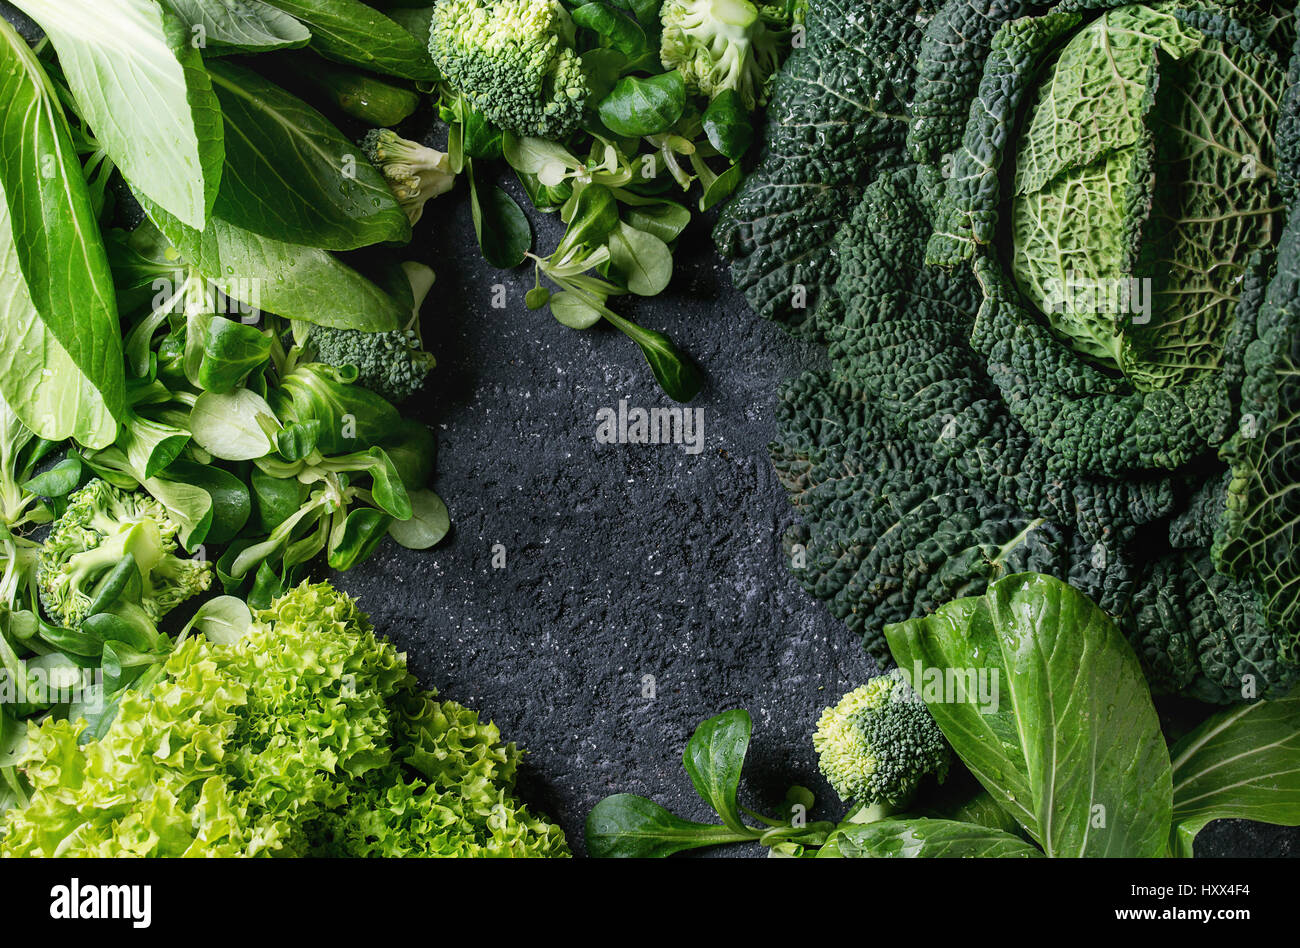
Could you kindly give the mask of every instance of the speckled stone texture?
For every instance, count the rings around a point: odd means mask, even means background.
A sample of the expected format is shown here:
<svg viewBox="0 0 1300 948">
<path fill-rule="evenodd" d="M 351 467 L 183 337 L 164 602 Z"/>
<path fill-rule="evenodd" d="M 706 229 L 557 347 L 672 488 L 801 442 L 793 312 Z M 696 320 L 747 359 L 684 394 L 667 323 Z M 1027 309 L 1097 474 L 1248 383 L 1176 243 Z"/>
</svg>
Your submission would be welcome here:
<svg viewBox="0 0 1300 948">
<path fill-rule="evenodd" d="M 617 300 L 619 312 L 669 334 L 705 368 L 709 383 L 692 405 L 704 408 L 705 449 L 693 457 L 677 446 L 598 444 L 596 414 L 600 408 L 668 406 L 634 345 L 606 325 L 577 333 L 522 305 L 532 270 L 500 273 L 478 258 L 464 195 L 458 190 L 418 228 L 415 246 L 440 275 L 424 317 L 425 340 L 440 361 L 418 413 L 436 427 L 440 440 L 436 487 L 451 509 L 455 533 L 433 552 L 415 553 L 385 545 L 373 560 L 339 579 L 372 613 L 378 627 L 405 648 L 421 680 L 493 717 L 508 738 L 529 750 L 521 781 L 524 794 L 561 824 L 580 853 L 584 815 L 601 798 L 616 791 L 647 795 L 689 819 L 711 819 L 680 766 L 681 748 L 698 722 L 727 708 L 746 707 L 754 718 L 754 737 L 741 798 L 756 808 L 777 807 L 792 782 L 809 786 L 819 799 L 813 818 L 838 818 L 843 808 L 817 772 L 809 738 L 821 710 L 874 671 L 854 637 L 790 577 L 779 543 L 793 512 L 769 464 L 765 446 L 774 434 L 775 393 L 780 380 L 820 363 L 821 353 L 755 316 L 731 284 L 701 225 L 691 230 L 677 254 L 677 271 L 668 292 L 655 300 Z M 1219 823 L 1203 832 L 1202 855 L 1299 855 L 1300 832 Z M 539 246 L 547 249 L 559 237 L 553 219 L 541 220 Z M 712 855 L 762 855 L 756 846 L 715 850 Z M 494 544 L 505 547 L 505 569 L 492 568 Z M 505 287 L 505 309 L 490 306 L 497 287 Z M 655 698 L 642 697 L 646 675 L 654 677 Z"/>
<path fill-rule="evenodd" d="M 522 305 L 533 273 L 492 271 L 478 259 L 464 197 L 457 191 L 415 241 L 439 276 L 424 314 L 424 339 L 440 362 L 418 412 L 440 436 L 436 488 L 450 507 L 455 531 L 438 549 L 420 554 L 385 545 L 372 560 L 338 579 L 371 612 L 378 628 L 401 645 L 423 681 L 493 717 L 507 737 L 529 750 L 522 782 L 525 795 L 561 823 L 580 852 L 584 815 L 602 796 L 621 791 L 645 794 L 691 818 L 709 817 L 679 765 L 682 747 L 699 720 L 731 707 L 747 707 L 755 721 L 746 792 L 759 805 L 777 806 L 791 781 L 807 784 L 834 810 L 834 794 L 817 776 L 809 737 L 821 709 L 872 672 L 872 663 L 848 632 L 788 576 L 779 541 L 793 514 L 767 459 L 765 445 L 772 435 L 776 382 L 819 357 L 753 315 L 730 287 L 726 268 L 713 254 L 702 227 L 678 253 L 679 269 L 668 294 L 652 302 L 619 300 L 620 312 L 673 336 L 708 372 L 707 388 L 690 407 L 703 407 L 704 448 L 693 456 L 677 445 L 599 444 L 596 435 L 599 408 L 673 406 L 658 390 L 636 346 L 608 326 L 577 333 Z M 558 239 L 553 219 L 541 220 L 541 246 Z M 506 309 L 491 307 L 496 285 L 505 286 Z M 505 568 L 492 567 L 496 544 L 504 548 Z"/>
</svg>

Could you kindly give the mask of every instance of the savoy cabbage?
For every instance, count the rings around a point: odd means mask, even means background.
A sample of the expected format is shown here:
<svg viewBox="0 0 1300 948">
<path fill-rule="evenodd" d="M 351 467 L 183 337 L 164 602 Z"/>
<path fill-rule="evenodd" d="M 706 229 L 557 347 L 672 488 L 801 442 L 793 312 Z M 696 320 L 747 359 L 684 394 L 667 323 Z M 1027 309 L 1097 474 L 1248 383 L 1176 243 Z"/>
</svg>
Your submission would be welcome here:
<svg viewBox="0 0 1300 948">
<path fill-rule="evenodd" d="M 1065 578 L 1120 621 L 1157 688 L 1217 703 L 1283 692 L 1295 684 L 1300 657 L 1300 450 L 1300 210 L 1294 207 L 1300 158 L 1300 72 L 1291 2 L 1134 4 L 1102 0 L 813 0 L 805 47 L 794 51 L 775 84 L 764 158 L 719 221 L 717 239 L 755 310 L 827 345 L 830 370 L 806 373 L 783 386 L 773 460 L 801 518 L 785 539 L 797 577 L 884 658 L 886 624 L 924 615 L 1009 573 L 1032 570 Z"/>
</svg>

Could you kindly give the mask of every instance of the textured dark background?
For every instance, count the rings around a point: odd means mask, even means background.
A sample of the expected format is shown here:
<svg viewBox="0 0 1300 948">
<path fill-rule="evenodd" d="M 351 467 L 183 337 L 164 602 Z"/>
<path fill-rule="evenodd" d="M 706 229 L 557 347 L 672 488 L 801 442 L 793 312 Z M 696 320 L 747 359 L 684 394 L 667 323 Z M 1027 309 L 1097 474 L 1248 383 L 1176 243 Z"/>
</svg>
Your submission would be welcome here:
<svg viewBox="0 0 1300 948">
<path fill-rule="evenodd" d="M 437 269 L 440 278 L 424 311 L 424 335 L 440 362 L 418 411 L 440 434 L 436 487 L 452 511 L 454 533 L 432 552 L 409 552 L 386 544 L 372 560 L 338 579 L 370 610 L 378 628 L 401 644 L 422 681 L 494 718 L 506 737 L 529 750 L 520 784 L 525 797 L 556 819 L 581 853 L 583 819 L 596 801 L 613 792 L 642 793 L 690 819 L 711 819 L 680 766 L 681 749 L 699 721 L 728 708 L 745 707 L 754 718 L 754 736 L 741 799 L 758 809 L 778 807 L 791 783 L 807 785 L 818 795 L 818 818 L 837 818 L 843 809 L 817 772 L 809 738 L 821 709 L 870 675 L 874 666 L 849 632 L 791 579 L 779 542 L 793 512 L 767 460 L 779 381 L 819 362 L 821 354 L 755 316 L 733 287 L 700 222 L 684 237 L 670 290 L 655 300 L 618 300 L 619 312 L 671 335 L 708 373 L 706 388 L 691 405 L 704 407 L 706 448 L 695 457 L 672 445 L 601 445 L 594 437 L 600 407 L 667 405 L 634 344 L 606 325 L 577 333 L 522 305 L 532 271 L 495 272 L 479 259 L 465 196 L 458 188 L 420 224 L 412 251 Z M 1226 821 L 1203 830 L 1197 848 L 1201 855 L 1300 855 L 1300 831 Z M 546 251 L 558 237 L 554 220 L 540 220 L 538 247 Z M 492 546 L 505 546 L 506 568 L 492 569 Z M 656 698 L 642 698 L 642 676 L 655 676 Z M 756 847 L 732 847 L 714 854 L 761 855 Z M 505 286 L 506 308 L 491 308 L 496 286 Z"/>
<path fill-rule="evenodd" d="M 506 737 L 528 750 L 519 780 L 522 796 L 563 826 L 575 851 L 583 853 L 582 822 L 596 801 L 616 791 L 648 795 L 686 818 L 712 820 L 680 766 L 681 749 L 698 722 L 725 709 L 744 706 L 754 718 L 754 735 L 740 795 L 747 805 L 775 811 L 792 782 L 811 787 L 819 802 L 812 818 L 836 819 L 843 809 L 817 772 L 809 738 L 821 709 L 873 673 L 873 664 L 850 634 L 789 577 L 779 541 L 793 514 L 767 460 L 778 382 L 820 362 L 820 354 L 755 316 L 735 291 L 698 221 L 678 248 L 673 285 L 658 299 L 617 303 L 623 314 L 669 334 L 707 371 L 707 385 L 691 406 L 704 408 L 705 449 L 695 456 L 674 445 L 601 445 L 595 440 L 596 414 L 601 407 L 667 405 L 634 344 L 605 325 L 577 333 L 522 305 L 532 270 L 505 273 L 488 268 L 478 255 L 464 186 L 430 206 L 408 253 L 434 266 L 439 280 L 424 310 L 424 340 L 440 361 L 427 391 L 409 408 L 437 430 L 440 442 L 436 487 L 450 508 L 454 532 L 434 551 L 411 552 L 386 541 L 371 561 L 335 579 L 368 609 L 377 628 L 403 648 L 422 682 L 494 719 Z M 1205 828 L 1197 842 L 1197 855 L 1298 856 L 1300 831 L 1224 820 Z M 555 220 L 540 219 L 539 247 L 546 251 L 559 238 Z M 762 855 L 761 846 L 713 850 L 710 855 Z M 36 35 L 10 5 L 0 0 L 0 13 Z M 505 569 L 491 568 L 495 544 L 505 547 Z M 654 677 L 655 698 L 642 697 L 646 675 Z M 491 306 L 498 286 L 504 287 L 505 308 Z"/>
<path fill-rule="evenodd" d="M 438 282 L 424 311 L 424 337 L 440 362 L 418 411 L 440 436 L 436 487 L 452 511 L 454 534 L 433 552 L 410 552 L 386 544 L 370 562 L 337 579 L 370 609 L 377 627 L 401 645 L 423 681 L 493 717 L 506 736 L 529 750 L 522 782 L 525 795 L 561 823 L 579 850 L 585 813 L 603 796 L 622 791 L 645 794 L 691 818 L 709 817 L 679 765 L 682 747 L 698 722 L 727 708 L 745 707 L 755 719 L 747 787 L 751 801 L 776 806 L 791 782 L 806 783 L 828 804 L 832 791 L 818 780 L 809 737 L 821 709 L 870 674 L 873 665 L 848 633 L 790 580 L 779 547 L 791 510 L 767 461 L 777 381 L 817 357 L 747 310 L 700 228 L 680 252 L 671 291 L 653 301 L 619 301 L 619 311 L 671 336 L 705 368 L 709 381 L 691 407 L 704 407 L 705 450 L 692 456 L 676 445 L 601 445 L 594 438 L 600 407 L 673 405 L 658 389 L 635 345 L 606 325 L 577 333 L 522 305 L 532 269 L 501 273 L 479 260 L 465 196 L 458 190 L 418 228 L 416 251 L 438 271 Z M 558 237 L 552 218 L 539 221 L 539 247 L 550 247 Z M 492 569 L 492 547 L 505 546 L 506 568 Z M 497 285 L 505 286 L 506 308 L 490 305 Z M 654 676 L 655 698 L 642 698 L 645 675 Z"/>
</svg>

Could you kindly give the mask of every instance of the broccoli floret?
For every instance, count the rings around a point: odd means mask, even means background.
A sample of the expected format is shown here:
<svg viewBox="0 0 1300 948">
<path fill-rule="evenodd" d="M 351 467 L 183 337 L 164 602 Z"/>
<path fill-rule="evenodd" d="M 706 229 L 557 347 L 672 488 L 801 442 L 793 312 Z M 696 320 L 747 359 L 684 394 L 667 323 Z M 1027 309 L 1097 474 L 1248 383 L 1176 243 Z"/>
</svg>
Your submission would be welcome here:
<svg viewBox="0 0 1300 948">
<path fill-rule="evenodd" d="M 356 383 L 396 404 L 404 401 L 421 388 L 435 361 L 433 355 L 420 348 L 420 341 L 414 329 L 373 332 L 322 327 L 312 328 L 310 338 L 319 361 L 335 366 L 351 365 L 357 369 Z"/>
<path fill-rule="evenodd" d="M 372 129 L 363 139 L 362 148 L 370 162 L 381 171 L 412 225 L 420 221 L 426 201 L 448 192 L 454 185 L 455 177 L 447 154 L 400 137 L 390 129 Z"/>
<path fill-rule="evenodd" d="M 905 806 L 923 779 L 932 774 L 941 782 L 946 777 L 951 758 L 950 747 L 926 706 L 896 669 L 846 694 L 835 707 L 824 710 L 813 738 L 821 771 L 842 799 L 866 806 L 884 805 L 893 808 Z"/>
<path fill-rule="evenodd" d="M 444 0 L 435 6 L 431 29 L 430 53 L 447 83 L 468 100 L 472 107 L 498 126 L 517 135 L 559 140 L 571 133 L 579 123 L 588 94 L 588 83 L 574 46 L 574 25 L 558 0 Z"/>
<path fill-rule="evenodd" d="M 689 87 L 711 98 L 729 89 L 735 90 L 750 111 L 766 101 L 771 78 L 779 65 L 785 38 L 784 30 L 772 23 L 749 0 L 666 0 L 661 9 L 662 33 L 660 55 L 663 67 L 681 72 Z"/>
<path fill-rule="evenodd" d="M 140 595 L 130 597 L 153 623 L 183 601 L 210 588 L 212 572 L 209 563 L 176 555 L 178 527 L 160 503 L 143 493 L 128 493 L 98 478 L 69 496 L 67 509 L 54 524 L 38 555 L 37 575 L 40 600 L 50 619 L 68 627 L 78 627 L 113 577 L 114 569 L 130 554 L 140 575 Z"/>
<path fill-rule="evenodd" d="M 413 303 L 412 316 L 406 327 L 397 330 L 374 332 L 313 326 L 308 340 L 317 360 L 335 367 L 352 366 L 357 372 L 355 383 L 395 404 L 400 404 L 421 388 L 427 376 L 436 363 L 435 357 L 424 349 L 419 327 L 419 310 L 434 280 L 434 272 L 425 265 L 407 262 L 402 266 L 411 288 Z"/>
</svg>

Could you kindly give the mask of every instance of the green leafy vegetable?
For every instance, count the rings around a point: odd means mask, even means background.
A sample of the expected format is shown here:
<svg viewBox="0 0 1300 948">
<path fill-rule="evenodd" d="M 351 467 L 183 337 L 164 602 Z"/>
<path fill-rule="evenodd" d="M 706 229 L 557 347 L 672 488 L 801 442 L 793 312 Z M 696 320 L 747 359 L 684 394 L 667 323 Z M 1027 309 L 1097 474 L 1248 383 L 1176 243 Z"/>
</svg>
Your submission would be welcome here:
<svg viewBox="0 0 1300 948">
<path fill-rule="evenodd" d="M 0 23 L 0 89 L 6 105 L 0 116 L 0 266 L 7 289 L 0 307 L 0 394 L 31 430 L 52 441 L 72 437 L 89 446 L 100 447 L 112 442 L 125 409 L 124 378 L 115 297 L 107 259 L 64 115 L 55 93 L 28 46 L 7 23 Z"/>
<path fill-rule="evenodd" d="M 221 111 L 198 48 L 191 43 L 191 32 L 170 8 L 150 0 L 104 0 L 89 6 L 69 0 L 21 0 L 20 8 L 42 26 L 58 53 L 60 65 L 81 110 L 103 148 L 133 186 L 185 224 L 199 230 L 207 223 L 222 175 L 223 143 Z M 142 99 L 148 100 L 148 109 L 139 107 Z"/>
<path fill-rule="evenodd" d="M 955 600 L 928 617 L 889 627 L 888 636 L 900 667 L 856 690 L 823 715 L 814 738 L 821 766 L 841 794 L 856 804 L 839 824 L 807 822 L 812 794 L 795 786 L 786 797 L 793 817 L 788 824 L 744 809 L 737 804 L 737 788 L 750 735 L 750 719 L 744 711 L 726 712 L 700 725 L 683 758 L 698 794 L 722 819 L 724 826 L 687 822 L 644 798 L 621 794 L 604 799 L 588 814 L 587 845 L 594 856 L 665 856 L 685 849 L 745 841 L 761 842 L 775 855 L 829 858 L 886 857 L 1191 856 L 1194 836 L 1211 818 L 1246 817 L 1284 825 L 1300 823 L 1300 743 L 1295 738 L 1300 698 L 1261 702 L 1215 716 L 1174 746 L 1172 765 L 1149 692 L 1130 647 L 1109 617 L 1068 585 L 1045 575 L 1020 574 L 996 582 L 983 596 Z M 911 800 L 921 777 L 948 769 L 945 739 L 985 790 L 973 796 L 944 790 Z M 937 723 L 944 736 L 930 737 L 915 715 L 918 707 L 931 731 Z M 742 812 L 764 824 L 764 830 L 743 822 Z"/>
<path fill-rule="evenodd" d="M 622 277 L 629 291 L 639 296 L 655 296 L 665 290 L 671 278 L 673 268 L 671 251 L 665 242 L 658 237 L 620 221 L 610 232 L 608 236 L 611 269 Z"/>
<path fill-rule="evenodd" d="M 190 416 L 190 427 L 197 444 L 215 457 L 232 461 L 253 460 L 267 455 L 274 447 L 259 419 L 274 426 L 275 414 L 263 398 L 247 388 L 240 388 L 228 393 L 204 392 L 197 397 Z"/>
<path fill-rule="evenodd" d="M 115 718 L 99 736 L 81 743 L 77 722 L 51 720 L 33 729 L 20 763 L 32 788 L 29 802 L 7 811 L 0 826 L 0 851 L 7 855 L 260 856 L 563 856 L 569 854 L 561 831 L 529 811 L 513 794 L 519 752 L 473 712 L 420 689 L 393 646 L 375 637 L 366 616 L 344 595 L 322 584 L 299 586 L 257 616 L 245 631 L 229 624 L 212 639 L 192 635 L 180 642 L 153 680 L 121 697 Z M 145 748 L 170 748 L 170 753 L 143 752 Z M 211 614 L 199 626 L 212 630 Z"/>
<path fill-rule="evenodd" d="M 519 205 L 501 188 L 491 183 L 481 183 L 476 176 L 471 162 L 468 166 L 471 195 L 471 210 L 476 234 L 483 257 L 490 265 L 503 269 L 511 268 L 523 262 L 532 246 L 533 238 L 531 225 Z"/>
<path fill-rule="evenodd" d="M 600 101 L 598 111 L 602 122 L 612 131 L 619 135 L 631 137 L 654 135 L 669 130 L 682 115 L 686 99 L 685 85 L 680 73 L 674 71 L 645 79 L 627 75 L 619 80 L 611 92 Z"/>
<path fill-rule="evenodd" d="M 598 858 L 660 858 L 691 849 L 753 840 L 753 831 L 738 832 L 727 827 L 684 820 L 650 800 L 630 794 L 617 794 L 601 800 L 588 816 L 586 826 L 586 842 L 589 855 Z"/>
<path fill-rule="evenodd" d="M 747 712 L 736 710 L 719 715 L 704 722 L 697 729 L 683 754 L 683 765 L 697 793 L 706 804 L 721 816 L 725 824 L 735 832 L 744 832 L 746 828 L 741 818 L 737 795 L 744 758 L 752 733 L 752 722 Z"/>
<path fill-rule="evenodd" d="M 838 276 L 833 244 L 840 228 L 860 198 L 863 186 L 899 161 L 912 118 L 906 106 L 916 68 L 912 60 L 933 17 L 934 4 L 917 0 L 874 2 L 870 0 L 824 0 L 808 7 L 804 46 L 793 50 L 774 82 L 762 155 L 746 184 L 721 215 L 714 237 L 723 255 L 732 259 L 732 279 L 758 314 L 793 327 L 811 328 L 809 320 Z M 936 70 L 935 86 L 951 89 L 953 75 L 962 72 L 946 62 Z M 809 122 L 819 132 L 814 148 L 808 142 Z M 879 67 L 885 63 L 898 64 L 896 73 Z M 867 30 L 856 29 L 857 22 L 871 25 Z"/>
<path fill-rule="evenodd" d="M 734 160 L 739 159 L 750 147 L 753 137 L 753 125 L 742 107 L 742 102 L 738 93 L 729 88 L 713 98 L 702 116 L 703 127 L 709 141 L 720 153 Z"/>
<path fill-rule="evenodd" d="M 1167 845 L 1170 820 L 1170 763 L 1156 713 L 1136 658 L 1112 621 L 1091 602 L 1063 582 L 1039 575 L 1019 574 L 996 581 L 982 598 L 957 600 L 924 619 L 911 620 L 887 629 L 891 650 L 903 668 L 973 669 L 1000 682 L 997 709 L 981 707 L 978 694 L 947 695 L 926 703 L 959 757 L 1050 856 L 1159 856 Z"/>
<path fill-rule="evenodd" d="M 192 266 L 232 298 L 287 318 L 333 327 L 375 331 L 393 329 L 407 318 L 399 303 L 370 281 L 327 252 L 317 248 L 286 243 L 252 233 L 216 217 L 202 233 L 189 228 L 147 199 L 141 200 L 153 221 Z"/>
<path fill-rule="evenodd" d="M 412 513 L 409 518 L 402 520 L 394 519 L 388 524 L 387 532 L 398 544 L 408 549 L 427 549 L 439 543 L 450 531 L 451 523 L 446 504 L 430 490 L 417 490 L 410 493 Z"/>
<path fill-rule="evenodd" d="M 628 794 L 617 794 L 601 800 L 587 816 L 585 837 L 588 851 L 594 857 L 650 858 L 667 856 L 684 850 L 738 842 L 761 842 L 767 845 L 820 845 L 832 825 L 825 823 L 807 823 L 804 817 L 812 801 L 804 788 L 792 788 L 793 804 L 788 822 L 766 817 L 743 808 L 737 802 L 737 790 L 752 731 L 750 715 L 742 709 L 722 713 L 699 724 L 683 754 L 683 764 L 699 796 L 723 819 L 724 826 L 685 821 L 648 799 Z M 742 811 L 763 824 L 754 828 L 742 819 Z"/>
<path fill-rule="evenodd" d="M 596 1 L 577 6 L 571 14 L 575 24 L 598 35 L 614 50 L 621 52 L 627 60 L 633 60 L 645 54 L 648 48 L 645 31 L 635 19 L 606 3 Z"/>
<path fill-rule="evenodd" d="M 311 37 L 310 31 L 297 20 L 262 0 L 166 0 L 171 9 L 190 25 L 190 33 L 209 56 L 243 52 L 267 52 L 306 45 Z"/>
<path fill-rule="evenodd" d="M 311 31 L 310 47 L 328 59 L 403 78 L 428 81 L 438 78 L 438 74 L 430 60 L 424 44 L 396 22 L 359 0 L 267 0 L 270 4 L 304 23 Z"/>
<path fill-rule="evenodd" d="M 410 225 L 383 177 L 345 136 L 317 111 L 251 70 L 227 62 L 208 63 L 208 71 L 224 113 L 227 170 L 214 212 L 225 222 L 271 239 L 330 250 L 346 250 L 381 242 L 404 242 L 410 238 Z"/>
<path fill-rule="evenodd" d="M 1013 208 L 1013 273 L 1028 296 L 1076 349 L 1124 372 L 1138 389 L 1166 388 L 1218 367 L 1251 252 L 1273 244 L 1277 197 L 1268 181 L 1273 163 L 1272 127 L 1284 82 L 1283 66 L 1183 25 L 1173 12 L 1137 6 L 1110 11 L 1073 35 L 1030 107 L 1030 123 L 1017 145 Z M 1128 307 L 1098 305 L 1108 286 L 1132 287 Z M 1164 167 L 1177 167 L 1183 182 L 1175 194 Z M 1091 130 L 1071 138 L 1061 134 L 1063 127 Z M 1055 116 L 1071 114 L 1069 127 Z"/>
<path fill-rule="evenodd" d="M 886 820 L 842 828 L 832 837 L 826 848 L 841 857 L 899 858 L 992 858 L 1039 857 L 1043 854 L 1030 844 L 1013 835 L 976 824 L 922 818 L 901 820 Z M 824 849 L 819 855 L 827 855 Z"/>
<path fill-rule="evenodd" d="M 803 520 L 785 538 L 798 577 L 883 658 L 883 630 L 1023 570 L 1066 580 L 1119 620 L 1156 690 L 1221 704 L 1287 694 L 1300 674 L 1294 633 L 1300 560 L 1291 554 L 1300 512 L 1293 490 L 1295 393 L 1292 381 L 1297 245 L 1293 189 L 1280 175 L 1300 146 L 1278 108 L 1295 89 L 1290 33 L 1272 30 L 1274 8 L 1101 4 L 1087 21 L 1070 5 L 889 4 L 875 0 L 831 0 L 807 11 L 807 45 L 793 52 L 776 84 L 764 155 L 721 219 L 716 238 L 734 259 L 733 277 L 758 310 L 827 345 L 832 368 L 795 379 L 783 389 L 773 461 Z M 1047 281 L 1069 282 L 1072 268 L 1093 297 L 1067 295 L 1073 311 L 1047 305 Z"/>
<path fill-rule="evenodd" d="M 1273 701 L 1258 702 L 1218 713 L 1172 747 L 1174 852 L 1189 857 L 1196 834 L 1212 819 L 1243 818 L 1278 825 L 1300 825 L 1300 709 L 1300 696 Z"/>
</svg>

